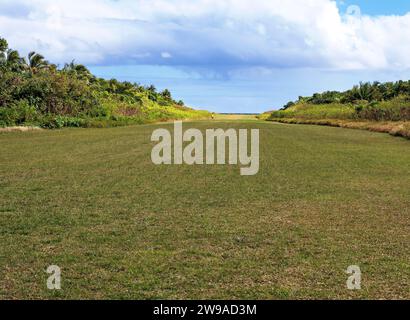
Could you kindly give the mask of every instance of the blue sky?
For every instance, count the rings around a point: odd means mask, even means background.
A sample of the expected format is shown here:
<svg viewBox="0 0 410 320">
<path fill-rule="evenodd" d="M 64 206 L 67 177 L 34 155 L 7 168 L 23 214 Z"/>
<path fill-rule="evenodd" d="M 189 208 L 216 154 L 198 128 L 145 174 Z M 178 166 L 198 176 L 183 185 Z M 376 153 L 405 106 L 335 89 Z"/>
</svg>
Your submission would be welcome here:
<svg viewBox="0 0 410 320">
<path fill-rule="evenodd" d="M 326 90 L 344 90 L 361 81 L 390 81 L 410 78 L 410 13 L 410 0 L 363 0 L 355 1 L 309 0 L 108 0 L 0 0 L 0 35 L 9 40 L 10 46 L 26 54 L 33 49 L 42 53 L 51 61 L 60 64 L 73 59 L 88 66 L 98 76 L 155 85 L 159 89 L 169 88 L 177 99 L 182 99 L 191 106 L 222 112 L 260 112 L 279 108 L 285 103 L 298 97 Z"/>
<path fill-rule="evenodd" d="M 401 15 L 405 14 L 410 11 L 410 1 L 406 0 L 355 0 L 346 0 L 342 1 L 338 1 L 338 5 L 342 10 L 346 10 L 349 5 L 357 5 L 360 7 L 363 14 L 374 15 Z"/>
</svg>

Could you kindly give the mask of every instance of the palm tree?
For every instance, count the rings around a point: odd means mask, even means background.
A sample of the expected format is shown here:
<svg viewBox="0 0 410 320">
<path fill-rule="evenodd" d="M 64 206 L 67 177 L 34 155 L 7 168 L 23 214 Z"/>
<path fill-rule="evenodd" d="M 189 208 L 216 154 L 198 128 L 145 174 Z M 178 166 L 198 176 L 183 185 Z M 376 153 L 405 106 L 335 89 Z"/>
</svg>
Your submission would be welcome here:
<svg viewBox="0 0 410 320">
<path fill-rule="evenodd" d="M 8 68 L 9 68 L 14 71 L 16 71 L 21 70 L 23 65 L 24 59 L 20 57 L 19 53 L 15 50 L 9 49 L 6 54 L 5 58 L 5 62 Z"/>
<path fill-rule="evenodd" d="M 172 98 L 171 92 L 167 89 L 163 90 L 161 93 L 162 97 L 166 99 L 171 100 Z"/>
<path fill-rule="evenodd" d="M 30 52 L 28 55 L 28 61 L 24 60 L 24 63 L 27 70 L 32 74 L 34 74 L 41 70 L 43 70 L 49 68 L 49 64 L 42 55 L 35 52 Z"/>
<path fill-rule="evenodd" d="M 153 85 L 151 85 L 146 88 L 146 89 L 151 92 L 154 93 L 156 93 L 157 90 L 155 86 Z"/>
<path fill-rule="evenodd" d="M 370 83 L 366 82 L 367 83 L 360 82 L 360 84 L 359 86 L 355 86 L 354 89 L 360 100 L 370 101 L 371 100 L 374 89 L 372 87 Z"/>
<path fill-rule="evenodd" d="M 1 65 L 7 69 L 15 72 L 20 71 L 22 70 L 24 61 L 16 50 L 9 49 L 6 47 L 2 47 L 2 49 L 0 53 L 0 65 Z"/>
<path fill-rule="evenodd" d="M 68 63 L 64 65 L 63 71 L 76 76 L 78 78 L 84 80 L 89 80 L 92 76 L 91 72 L 85 66 L 80 64 L 76 64 L 74 60 L 72 62 L 68 64 Z"/>
<path fill-rule="evenodd" d="M 0 60 L 3 60 L 5 56 L 5 52 L 6 52 L 8 48 L 8 44 L 6 40 L 2 38 L 0 38 Z"/>
<path fill-rule="evenodd" d="M 16 64 L 21 62 L 22 60 L 19 55 L 18 51 L 10 49 L 9 49 L 6 54 L 5 57 L 5 61 L 9 64 Z"/>
</svg>

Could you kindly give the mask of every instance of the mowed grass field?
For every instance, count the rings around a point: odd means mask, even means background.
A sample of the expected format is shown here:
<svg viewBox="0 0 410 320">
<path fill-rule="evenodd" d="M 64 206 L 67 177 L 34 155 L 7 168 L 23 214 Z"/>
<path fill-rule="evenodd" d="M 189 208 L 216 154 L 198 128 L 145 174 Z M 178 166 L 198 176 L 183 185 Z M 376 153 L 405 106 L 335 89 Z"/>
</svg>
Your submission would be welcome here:
<svg viewBox="0 0 410 320">
<path fill-rule="evenodd" d="M 149 125 L 108 129 L 68 129 L 57 131 L 0 134 L 0 298 L 157 299 L 161 298 L 214 299 L 220 298 L 249 299 L 359 299 L 410 298 L 410 141 L 380 133 L 328 127 L 287 125 L 255 121 L 184 123 L 184 128 L 260 128 L 260 170 L 258 176 L 240 177 L 239 166 L 153 166 L 150 156 L 154 143 L 149 141 L 153 130 L 159 127 L 173 129 L 173 124 Z M 360 266 L 362 273 L 362 291 L 349 291 L 346 287 L 346 270 L 351 264 Z M 46 288 L 47 266 L 57 264 L 62 270 L 62 290 L 52 292 Z"/>
<path fill-rule="evenodd" d="M 257 120 L 257 114 L 215 114 L 214 117 L 215 120 L 219 121 L 223 121 L 242 120 L 248 121 L 251 120 Z"/>
</svg>

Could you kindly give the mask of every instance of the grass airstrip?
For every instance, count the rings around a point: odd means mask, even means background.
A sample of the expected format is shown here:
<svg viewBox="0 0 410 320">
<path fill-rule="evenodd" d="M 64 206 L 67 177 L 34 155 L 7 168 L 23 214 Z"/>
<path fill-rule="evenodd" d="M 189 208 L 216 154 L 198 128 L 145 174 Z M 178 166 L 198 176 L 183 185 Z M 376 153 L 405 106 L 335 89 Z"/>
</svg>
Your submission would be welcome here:
<svg viewBox="0 0 410 320">
<path fill-rule="evenodd" d="M 217 299 L 221 298 L 250 299 L 318 299 L 410 298 L 410 141 L 380 133 L 331 127 L 278 124 L 252 120 L 233 121 L 226 119 L 184 123 L 184 128 L 260 129 L 260 170 L 256 176 L 240 176 L 238 166 L 205 165 L 201 166 L 176 165 L 156 166 L 151 161 L 151 133 L 158 128 L 173 128 L 173 123 L 102 129 L 71 129 L 0 133 L 0 298 L 19 299 L 58 298 L 113 299 Z M 349 265 L 358 265 L 362 273 L 362 290 L 350 291 L 346 286 Z M 61 269 L 61 291 L 51 291 L 46 286 L 48 265 L 58 265 Z"/>
</svg>

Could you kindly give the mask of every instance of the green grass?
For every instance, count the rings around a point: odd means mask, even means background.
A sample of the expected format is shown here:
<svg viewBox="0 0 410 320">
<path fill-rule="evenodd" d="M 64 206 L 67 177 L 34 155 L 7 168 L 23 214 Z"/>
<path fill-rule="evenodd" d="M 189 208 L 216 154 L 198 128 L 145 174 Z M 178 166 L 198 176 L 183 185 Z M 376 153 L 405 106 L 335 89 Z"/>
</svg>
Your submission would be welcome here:
<svg viewBox="0 0 410 320">
<path fill-rule="evenodd" d="M 236 121 L 243 120 L 241 121 L 257 120 L 257 114 L 215 114 L 214 116 L 214 120 L 223 121 L 229 121 L 234 120 Z"/>
<path fill-rule="evenodd" d="M 0 134 L 0 298 L 111 298 L 122 299 L 191 298 L 285 299 L 318 298 L 410 298 L 410 141 L 384 134 L 330 127 L 284 125 L 259 121 L 223 122 L 184 123 L 184 128 L 259 128 L 261 153 L 259 174 L 251 177 L 240 176 L 238 166 L 155 166 L 150 161 L 151 148 L 150 135 L 155 128 L 164 127 L 172 128 L 172 124 L 150 125 L 104 129 L 67 129 L 56 131 Z M 362 290 L 353 292 L 346 289 L 346 267 L 357 264 L 363 271 Z M 62 290 L 54 293 L 46 289 L 47 267 L 57 263 L 62 269 Z"/>
<path fill-rule="evenodd" d="M 271 119 L 278 118 L 288 118 L 311 119 L 350 119 L 355 118 L 355 107 L 353 106 L 342 104 L 335 104 L 316 105 L 308 104 L 298 104 L 285 110 L 273 111 L 270 117 Z"/>
</svg>

